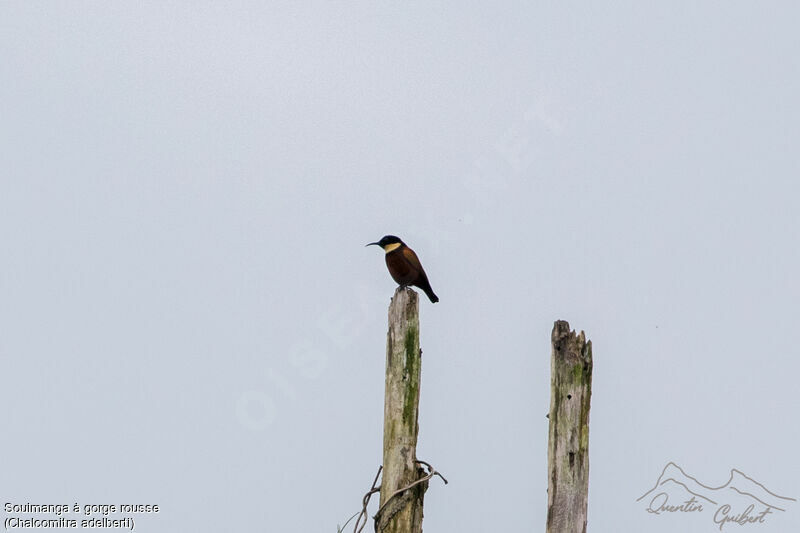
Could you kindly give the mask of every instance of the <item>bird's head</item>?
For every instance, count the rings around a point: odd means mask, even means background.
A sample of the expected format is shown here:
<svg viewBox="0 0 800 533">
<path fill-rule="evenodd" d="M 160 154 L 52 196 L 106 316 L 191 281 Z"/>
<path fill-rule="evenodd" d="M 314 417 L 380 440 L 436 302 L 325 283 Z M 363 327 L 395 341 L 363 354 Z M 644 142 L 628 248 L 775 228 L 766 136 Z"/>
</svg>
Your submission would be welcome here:
<svg viewBox="0 0 800 533">
<path fill-rule="evenodd" d="M 377 245 L 384 249 L 387 253 L 397 248 L 403 244 L 402 240 L 394 235 L 388 235 L 383 237 L 380 241 L 369 243 L 365 246 Z"/>
</svg>

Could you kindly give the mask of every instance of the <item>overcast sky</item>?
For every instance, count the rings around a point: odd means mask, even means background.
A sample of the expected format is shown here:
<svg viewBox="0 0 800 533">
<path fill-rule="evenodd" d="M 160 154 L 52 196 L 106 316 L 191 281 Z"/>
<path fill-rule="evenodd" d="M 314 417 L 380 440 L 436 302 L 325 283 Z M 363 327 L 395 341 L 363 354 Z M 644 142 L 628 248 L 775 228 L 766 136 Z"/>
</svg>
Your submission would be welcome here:
<svg viewBox="0 0 800 533">
<path fill-rule="evenodd" d="M 285 531 L 331 533 L 357 510 L 381 460 L 386 314 L 394 287 L 379 249 L 363 245 L 394 233 L 416 250 L 441 301 L 421 300 L 422 380 L 418 455 L 444 473 L 451 484 L 432 481 L 425 500 L 425 530 L 432 532 L 544 531 L 546 509 L 546 452 L 551 328 L 556 319 L 566 319 L 593 341 L 595 366 L 590 429 L 589 531 L 718 532 L 709 514 L 654 516 L 639 501 L 670 460 L 707 485 L 723 485 L 734 467 L 781 495 L 800 499 L 798 364 L 800 107 L 800 8 L 793 2 L 543 3 L 484 3 L 52 2 L 0 3 L 0 403 L 3 407 L 1 503 L 154 503 L 162 508 L 157 516 L 137 515 L 137 532 Z M 722 530 L 783 533 L 800 530 L 800 505 L 795 502 L 763 523 Z"/>
</svg>

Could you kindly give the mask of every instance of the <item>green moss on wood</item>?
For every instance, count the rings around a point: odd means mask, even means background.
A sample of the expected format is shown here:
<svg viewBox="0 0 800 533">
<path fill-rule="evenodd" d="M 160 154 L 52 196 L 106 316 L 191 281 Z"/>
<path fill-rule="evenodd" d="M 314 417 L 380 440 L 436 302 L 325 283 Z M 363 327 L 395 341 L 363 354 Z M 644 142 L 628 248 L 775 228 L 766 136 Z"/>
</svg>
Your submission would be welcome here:
<svg viewBox="0 0 800 533">
<path fill-rule="evenodd" d="M 416 422 L 416 417 L 415 406 L 417 403 L 419 383 L 414 377 L 418 375 L 420 362 L 418 328 L 409 325 L 405 338 L 405 362 L 404 375 L 407 376 L 406 387 L 403 410 L 403 424 L 410 424 Z"/>
</svg>

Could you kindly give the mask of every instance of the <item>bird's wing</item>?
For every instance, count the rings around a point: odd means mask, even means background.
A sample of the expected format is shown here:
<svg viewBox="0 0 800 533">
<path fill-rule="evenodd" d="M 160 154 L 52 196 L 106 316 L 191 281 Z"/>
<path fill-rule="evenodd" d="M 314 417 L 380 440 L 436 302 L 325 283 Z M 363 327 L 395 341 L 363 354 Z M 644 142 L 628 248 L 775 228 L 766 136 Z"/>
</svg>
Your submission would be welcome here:
<svg viewBox="0 0 800 533">
<path fill-rule="evenodd" d="M 424 277 L 426 277 L 420 261 L 415 253 L 411 248 L 405 247 L 402 252 L 402 256 L 404 260 L 409 266 L 410 269 L 416 272 L 418 272 Z"/>
</svg>

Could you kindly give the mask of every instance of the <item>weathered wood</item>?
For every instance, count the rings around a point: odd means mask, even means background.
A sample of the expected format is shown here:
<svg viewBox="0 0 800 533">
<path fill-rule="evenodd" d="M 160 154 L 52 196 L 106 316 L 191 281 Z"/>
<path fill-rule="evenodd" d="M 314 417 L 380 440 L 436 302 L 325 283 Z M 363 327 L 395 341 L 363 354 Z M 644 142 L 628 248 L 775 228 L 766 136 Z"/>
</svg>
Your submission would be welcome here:
<svg viewBox="0 0 800 533">
<path fill-rule="evenodd" d="M 380 503 L 381 509 L 375 519 L 375 531 L 379 533 L 422 533 L 423 499 L 428 483 L 424 482 L 391 499 L 388 505 L 384 506 L 393 493 L 420 478 L 424 472 L 416 463 L 416 449 L 418 434 L 418 416 L 420 387 L 421 353 L 419 345 L 419 302 L 417 293 L 410 289 L 397 288 L 389 307 L 389 328 L 387 338 L 386 374 L 384 416 L 383 470 L 380 491 Z"/>
<path fill-rule="evenodd" d="M 587 517 L 589 466 L 588 447 L 592 368 L 592 350 L 591 341 L 587 342 L 583 330 L 578 336 L 565 321 L 556 321 L 551 336 L 552 347 L 551 358 L 551 402 L 549 416 L 547 533 L 586 533 Z"/>
</svg>

